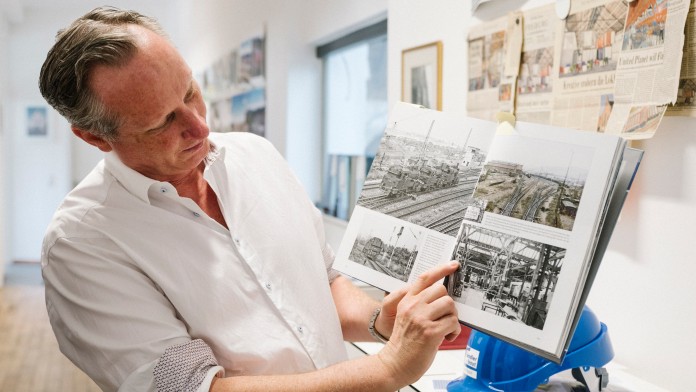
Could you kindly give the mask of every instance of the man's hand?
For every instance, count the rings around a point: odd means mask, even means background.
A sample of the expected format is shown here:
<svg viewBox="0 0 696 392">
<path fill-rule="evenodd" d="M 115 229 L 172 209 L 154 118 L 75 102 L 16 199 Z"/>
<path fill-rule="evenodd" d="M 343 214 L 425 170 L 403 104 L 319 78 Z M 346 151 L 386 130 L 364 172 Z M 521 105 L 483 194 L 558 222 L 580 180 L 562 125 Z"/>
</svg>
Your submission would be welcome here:
<svg viewBox="0 0 696 392">
<path fill-rule="evenodd" d="M 420 275 L 413 284 L 390 294 L 384 299 L 382 311 L 376 323 L 377 330 L 384 335 L 389 337 L 389 342 L 378 355 L 394 376 L 408 384 L 418 380 L 431 364 L 443 339 L 454 340 L 461 330 L 453 300 L 447 293 L 445 286 L 440 283 L 441 279 L 455 271 L 459 265 L 456 261 L 436 266 Z"/>
</svg>

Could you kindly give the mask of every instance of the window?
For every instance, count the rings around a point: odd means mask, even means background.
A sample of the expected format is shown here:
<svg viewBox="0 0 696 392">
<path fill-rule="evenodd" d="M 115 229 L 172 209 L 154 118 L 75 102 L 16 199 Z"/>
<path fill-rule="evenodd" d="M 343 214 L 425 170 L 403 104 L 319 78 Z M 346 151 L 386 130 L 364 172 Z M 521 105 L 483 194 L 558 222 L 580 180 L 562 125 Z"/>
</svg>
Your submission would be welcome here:
<svg viewBox="0 0 696 392">
<path fill-rule="evenodd" d="M 317 48 L 317 53 L 323 63 L 323 164 L 321 208 L 325 213 L 343 219 L 348 219 L 358 197 L 368 171 L 377 151 L 382 134 L 387 121 L 387 48 L 386 21 L 384 21 Z"/>
</svg>

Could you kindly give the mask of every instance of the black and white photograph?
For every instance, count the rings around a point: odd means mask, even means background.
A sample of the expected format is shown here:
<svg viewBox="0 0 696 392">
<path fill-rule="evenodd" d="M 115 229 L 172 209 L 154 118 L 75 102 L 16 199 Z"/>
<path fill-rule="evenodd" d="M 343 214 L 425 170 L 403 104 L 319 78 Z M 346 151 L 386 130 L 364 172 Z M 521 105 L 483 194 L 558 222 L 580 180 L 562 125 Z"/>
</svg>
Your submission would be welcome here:
<svg viewBox="0 0 696 392">
<path fill-rule="evenodd" d="M 471 225 L 465 223 L 456 250 L 455 259 L 460 262 L 460 268 L 450 279 L 448 286 L 450 294 L 456 302 L 541 330 L 544 326 L 548 310 L 552 301 L 559 275 L 563 266 L 566 250 L 558 247 Z"/>
<path fill-rule="evenodd" d="M 368 209 L 386 214 L 455 237 L 468 207 L 476 203 L 471 197 L 483 166 L 490 141 L 484 132 L 475 132 L 473 128 L 460 128 L 456 134 L 447 131 L 447 126 L 434 119 L 423 119 L 416 117 L 393 123 L 387 128 L 374 161 L 367 176 L 357 204 Z"/>
<path fill-rule="evenodd" d="M 488 161 L 484 166 L 474 197 L 486 201 L 486 212 L 502 215 L 569 231 L 572 230 L 588 173 L 592 162 L 593 152 L 591 148 L 557 142 L 532 139 L 524 139 L 511 135 L 506 138 L 499 138 L 494 149 L 490 152 Z"/>
<path fill-rule="evenodd" d="M 404 282 L 407 282 L 417 256 L 420 242 L 423 235 L 423 229 L 412 225 L 401 223 L 395 225 L 383 220 L 373 222 L 367 219 L 361 226 L 348 258 L 352 261 Z"/>
<path fill-rule="evenodd" d="M 565 22 L 565 29 L 561 51 L 559 70 L 559 78 L 570 77 L 582 74 L 588 74 L 615 70 L 617 65 L 623 33 L 625 16 L 628 10 L 628 4 L 623 0 L 617 0 L 606 4 L 569 15 Z"/>
</svg>

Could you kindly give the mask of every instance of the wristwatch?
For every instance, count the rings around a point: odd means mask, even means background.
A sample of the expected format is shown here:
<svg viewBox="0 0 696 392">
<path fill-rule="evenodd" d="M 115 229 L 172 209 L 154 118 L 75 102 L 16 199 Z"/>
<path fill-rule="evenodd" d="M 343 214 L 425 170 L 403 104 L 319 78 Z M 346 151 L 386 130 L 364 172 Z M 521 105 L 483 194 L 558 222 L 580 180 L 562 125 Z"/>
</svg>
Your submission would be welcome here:
<svg viewBox="0 0 696 392">
<path fill-rule="evenodd" d="M 389 339 L 385 337 L 378 332 L 375 327 L 375 322 L 381 311 L 381 308 L 376 308 L 373 313 L 369 321 L 368 328 L 369 331 L 373 338 L 379 342 L 383 343 L 387 343 Z"/>
</svg>

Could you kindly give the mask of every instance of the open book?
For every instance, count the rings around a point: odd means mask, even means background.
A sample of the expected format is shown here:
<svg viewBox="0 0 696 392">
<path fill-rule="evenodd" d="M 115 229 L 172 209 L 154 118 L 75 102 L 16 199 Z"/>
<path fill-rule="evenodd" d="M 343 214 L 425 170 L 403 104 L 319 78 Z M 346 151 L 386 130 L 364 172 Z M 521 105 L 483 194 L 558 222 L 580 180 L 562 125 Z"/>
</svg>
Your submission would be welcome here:
<svg viewBox="0 0 696 392">
<path fill-rule="evenodd" d="M 561 363 L 634 174 L 643 152 L 627 148 L 625 140 L 617 136 L 520 123 L 508 132 L 496 132 L 497 123 L 443 113 L 400 102 L 393 109 L 376 157 L 372 164 L 334 263 L 334 269 L 386 291 L 394 291 L 436 264 L 455 259 L 460 262 L 460 269 L 446 280 L 449 293 L 455 300 L 461 322 L 554 361 Z"/>
</svg>

